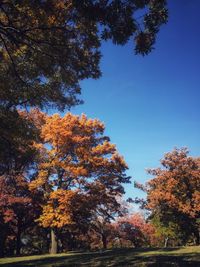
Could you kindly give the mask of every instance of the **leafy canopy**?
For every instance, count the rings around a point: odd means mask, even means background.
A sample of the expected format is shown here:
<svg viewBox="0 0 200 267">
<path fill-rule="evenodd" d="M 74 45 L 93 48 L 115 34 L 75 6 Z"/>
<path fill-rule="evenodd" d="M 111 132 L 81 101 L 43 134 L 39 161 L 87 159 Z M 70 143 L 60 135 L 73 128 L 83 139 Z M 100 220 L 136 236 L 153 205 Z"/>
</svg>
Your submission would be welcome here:
<svg viewBox="0 0 200 267">
<path fill-rule="evenodd" d="M 82 213 L 84 209 L 86 216 L 95 214 L 98 210 L 99 213 L 106 213 L 113 212 L 117 213 L 121 208 L 116 198 L 124 194 L 123 183 L 128 183 L 130 178 L 125 173 L 127 166 L 123 158 L 117 152 L 115 145 L 111 144 L 108 137 L 103 135 L 104 129 L 103 123 L 96 119 L 88 119 L 85 115 L 77 116 L 68 113 L 63 117 L 57 114 L 50 116 L 46 115 L 45 123 L 41 126 L 41 137 L 43 141 L 38 147 L 41 152 L 41 159 L 38 165 L 35 176 L 30 185 L 30 190 L 43 192 L 45 201 L 43 209 L 43 214 L 38 221 L 45 227 L 62 227 L 76 219 L 78 214 Z"/>
<path fill-rule="evenodd" d="M 111 0 L 113 1 L 101 0 L 94 1 L 88 0 L 81 1 L 73 0 L 51 0 L 29 1 L 25 0 L 17 1 L 0 1 L 0 97 L 2 104 L 7 107 L 11 107 L 19 105 L 34 106 L 38 106 L 55 105 L 61 109 L 75 105 L 81 102 L 76 98 L 80 91 L 80 87 L 79 82 L 86 78 L 98 78 L 101 73 L 99 67 L 99 63 L 101 55 L 100 48 L 102 41 L 111 39 L 113 43 L 124 45 L 131 37 L 135 44 L 135 53 L 148 54 L 152 49 L 154 45 L 156 36 L 161 25 L 167 21 L 166 0 Z M 145 14 L 140 16 L 141 12 Z"/>
<path fill-rule="evenodd" d="M 152 212 L 150 217 L 155 224 L 160 227 L 160 231 L 169 236 L 173 237 L 181 234 L 183 239 L 187 239 L 192 233 L 195 237 L 198 244 L 200 240 L 199 235 L 200 204 L 200 169 L 199 158 L 195 158 L 188 156 L 188 151 L 186 148 L 176 149 L 171 152 L 167 153 L 161 161 L 162 168 L 153 169 L 149 169 L 148 173 L 154 176 L 151 180 L 147 182 L 145 186 L 135 183 L 136 187 L 147 192 L 147 201 L 141 201 L 143 207 L 147 208 Z"/>
</svg>

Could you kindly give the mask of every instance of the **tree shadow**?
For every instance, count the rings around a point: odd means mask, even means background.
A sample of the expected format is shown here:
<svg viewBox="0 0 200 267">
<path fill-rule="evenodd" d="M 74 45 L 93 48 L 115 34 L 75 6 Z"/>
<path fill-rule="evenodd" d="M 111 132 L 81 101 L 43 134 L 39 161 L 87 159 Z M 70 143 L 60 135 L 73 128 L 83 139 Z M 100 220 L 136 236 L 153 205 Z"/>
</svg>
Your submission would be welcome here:
<svg viewBox="0 0 200 267">
<path fill-rule="evenodd" d="M 96 252 L 76 253 L 72 255 L 67 255 L 56 257 L 51 257 L 43 259 L 36 259 L 29 262 L 23 261 L 13 264 L 5 264 L 1 266 L 14 267 L 66 267 L 64 266 L 71 267 L 115 267 L 122 267 L 120 266 L 129 267 L 129 266 L 140 267 L 187 267 L 185 266 L 194 267 L 200 266 L 200 258 L 198 253 L 190 253 L 183 255 L 166 255 L 162 255 L 162 251 L 176 251 L 178 248 L 171 248 L 169 249 L 120 249 L 109 251 Z M 160 251 L 160 254 L 156 255 L 140 255 L 140 253 L 146 252 L 150 252 L 152 251 Z"/>
</svg>

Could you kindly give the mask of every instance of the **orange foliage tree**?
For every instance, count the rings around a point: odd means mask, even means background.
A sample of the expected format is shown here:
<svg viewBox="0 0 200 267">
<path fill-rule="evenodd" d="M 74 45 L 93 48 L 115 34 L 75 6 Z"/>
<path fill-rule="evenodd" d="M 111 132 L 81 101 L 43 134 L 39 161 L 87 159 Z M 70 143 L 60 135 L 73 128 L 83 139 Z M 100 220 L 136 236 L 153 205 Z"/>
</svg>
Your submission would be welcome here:
<svg viewBox="0 0 200 267">
<path fill-rule="evenodd" d="M 151 169 L 147 172 L 155 177 L 148 182 L 147 181 L 146 187 L 147 197 L 146 208 L 150 209 L 152 213 L 152 217 L 155 221 L 159 221 L 164 228 L 172 222 L 174 226 L 173 228 L 179 229 L 177 235 L 182 235 L 183 240 L 187 241 L 188 236 L 192 234 L 195 239 L 197 244 L 199 244 L 199 236 L 200 204 L 200 168 L 199 159 L 188 156 L 188 151 L 185 147 L 181 149 L 175 149 L 171 152 L 167 153 L 161 161 L 163 168 Z"/>
<path fill-rule="evenodd" d="M 120 205 L 117 201 L 117 197 L 124 193 L 123 183 L 129 183 L 129 178 L 125 173 L 127 166 L 124 160 L 117 152 L 115 145 L 111 144 L 108 137 L 103 135 L 104 129 L 104 125 L 98 120 L 89 119 L 84 115 L 76 116 L 69 113 L 62 117 L 55 113 L 53 116 L 46 116 L 45 122 L 41 129 L 41 136 L 45 145 L 40 144 L 41 156 L 41 160 L 35 178 L 30 185 L 31 190 L 37 190 L 42 191 L 46 200 L 44 205 L 42 214 L 38 220 L 43 227 L 47 227 L 51 229 L 52 244 L 51 245 L 51 253 L 57 252 L 56 235 L 57 231 L 66 225 L 75 223 L 77 216 L 85 211 L 84 216 L 92 218 L 97 211 L 109 213 L 109 211 L 118 212 Z"/>
</svg>

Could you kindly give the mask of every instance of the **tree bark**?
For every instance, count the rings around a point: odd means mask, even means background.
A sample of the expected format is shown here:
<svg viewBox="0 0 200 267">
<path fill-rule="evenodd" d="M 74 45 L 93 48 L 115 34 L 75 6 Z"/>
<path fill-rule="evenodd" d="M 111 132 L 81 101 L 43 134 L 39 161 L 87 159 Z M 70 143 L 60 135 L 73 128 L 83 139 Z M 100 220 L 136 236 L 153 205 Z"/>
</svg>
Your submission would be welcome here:
<svg viewBox="0 0 200 267">
<path fill-rule="evenodd" d="M 194 232 L 195 240 L 195 245 L 198 245 L 196 246 L 200 245 L 200 234 L 198 230 Z"/>
<path fill-rule="evenodd" d="M 16 255 L 19 256 L 21 252 L 21 228 L 19 223 L 18 226 L 16 238 Z"/>
<path fill-rule="evenodd" d="M 6 235 L 4 231 L 1 231 L 0 234 L 0 258 L 3 257 L 4 257 L 4 251 L 5 245 Z"/>
<path fill-rule="evenodd" d="M 57 244 L 57 240 L 56 236 L 55 229 L 52 228 L 51 231 L 51 243 L 50 254 L 56 254 L 57 253 L 57 249 L 58 245 Z"/>
<path fill-rule="evenodd" d="M 167 248 L 168 244 L 169 237 L 167 237 L 165 238 L 164 247 Z"/>
<path fill-rule="evenodd" d="M 19 256 L 20 255 L 21 245 L 21 231 L 18 230 L 18 232 L 16 238 L 16 255 Z"/>
<path fill-rule="evenodd" d="M 106 251 L 107 247 L 107 239 L 105 235 L 103 234 L 102 235 L 103 250 L 104 248 Z"/>
<path fill-rule="evenodd" d="M 22 229 L 21 224 L 21 219 L 22 221 L 21 217 L 18 217 L 17 227 L 16 242 L 16 255 L 19 256 L 21 252 L 20 249 L 21 251 L 21 234 L 22 230 L 21 232 Z"/>
</svg>

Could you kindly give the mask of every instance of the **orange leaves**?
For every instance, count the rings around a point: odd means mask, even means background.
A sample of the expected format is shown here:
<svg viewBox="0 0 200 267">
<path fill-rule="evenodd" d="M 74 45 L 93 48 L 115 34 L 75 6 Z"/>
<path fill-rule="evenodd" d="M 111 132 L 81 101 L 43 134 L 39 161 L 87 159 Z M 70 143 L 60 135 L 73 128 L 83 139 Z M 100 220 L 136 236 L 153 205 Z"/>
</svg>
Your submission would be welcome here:
<svg viewBox="0 0 200 267">
<path fill-rule="evenodd" d="M 127 167 L 122 157 L 117 154 L 115 145 L 114 145 L 109 142 L 107 137 L 102 137 L 104 126 L 100 121 L 89 119 L 85 115 L 77 116 L 67 113 L 63 118 L 56 114 L 46 117 L 46 122 L 42 128 L 42 137 L 46 143 L 50 145 L 51 149 L 48 149 L 48 154 L 51 158 L 50 163 L 50 168 L 62 168 L 68 175 L 73 177 L 84 176 L 90 176 L 90 173 L 100 167 L 112 168 L 118 166 L 119 172 L 121 168 L 126 169 Z"/>
<path fill-rule="evenodd" d="M 157 169 L 149 172 L 155 175 L 155 178 L 151 179 L 147 184 L 148 190 L 148 207 L 152 209 L 156 209 L 156 207 L 160 206 L 164 203 L 170 208 L 172 208 L 189 216 L 194 217 L 198 216 L 200 208 L 200 169 L 198 164 L 198 160 L 187 156 L 188 152 L 186 148 L 182 149 L 176 149 L 170 153 L 167 153 L 164 158 L 161 162 L 166 169 Z"/>
<path fill-rule="evenodd" d="M 34 190 L 42 187 L 46 184 L 44 183 L 47 183 L 48 177 L 48 172 L 47 170 L 44 170 L 40 171 L 37 177 L 38 178 L 34 180 L 29 183 L 29 188 L 30 190 Z"/>
<path fill-rule="evenodd" d="M 192 196 L 193 200 L 193 209 L 197 211 L 198 212 L 200 212 L 200 192 L 197 190 L 195 190 Z"/>
<path fill-rule="evenodd" d="M 116 150 L 115 145 L 110 143 L 107 141 L 106 141 L 101 144 L 97 145 L 97 146 L 92 148 L 92 153 L 95 157 L 95 154 L 97 157 L 100 153 L 100 155 L 105 154 L 113 154 Z"/>
<path fill-rule="evenodd" d="M 115 145 L 111 144 L 108 137 L 103 136 L 104 126 L 98 119 L 88 119 L 84 114 L 79 116 L 68 113 L 63 117 L 57 114 L 50 116 L 46 116 L 43 124 L 41 127 L 41 138 L 44 142 L 42 150 L 38 145 L 38 149 L 42 152 L 38 168 L 38 173 L 35 178 L 30 184 L 30 189 L 43 192 L 45 205 L 43 205 L 43 212 L 39 219 L 40 224 L 44 227 L 62 227 L 71 222 L 71 215 L 73 208 L 70 203 L 77 188 L 86 196 L 87 195 L 85 202 L 90 200 L 92 204 L 87 203 L 86 211 L 90 206 L 101 205 L 108 205 L 110 209 L 116 205 L 117 210 L 116 200 L 115 198 L 124 192 L 122 184 L 128 182 L 129 178 L 124 173 L 127 168 L 125 161 L 117 152 Z"/>
<path fill-rule="evenodd" d="M 74 144 L 75 143 L 87 145 L 91 140 L 95 134 L 100 134 L 103 132 L 104 128 L 103 124 L 100 121 L 96 120 L 87 119 L 86 115 L 78 116 L 72 115 L 71 113 L 67 113 L 62 119 L 57 113 L 47 118 L 46 123 L 42 129 L 42 135 L 46 142 L 51 142 L 55 146 L 61 149 L 62 146 L 66 147 Z"/>
<path fill-rule="evenodd" d="M 44 227 L 53 227 L 60 228 L 68 224 L 72 224 L 71 212 L 72 208 L 71 203 L 72 198 L 74 197 L 76 193 L 70 190 L 65 190 L 59 189 L 50 193 L 48 202 L 47 203 L 43 208 L 43 213 L 38 220 L 39 224 Z"/>
</svg>

